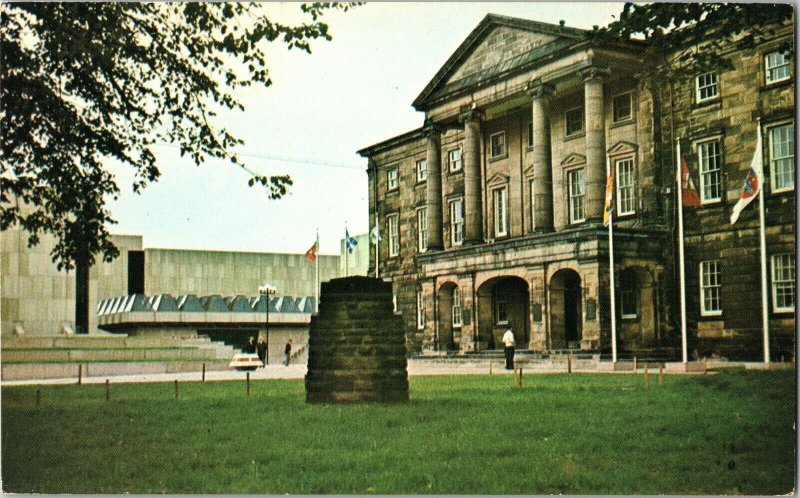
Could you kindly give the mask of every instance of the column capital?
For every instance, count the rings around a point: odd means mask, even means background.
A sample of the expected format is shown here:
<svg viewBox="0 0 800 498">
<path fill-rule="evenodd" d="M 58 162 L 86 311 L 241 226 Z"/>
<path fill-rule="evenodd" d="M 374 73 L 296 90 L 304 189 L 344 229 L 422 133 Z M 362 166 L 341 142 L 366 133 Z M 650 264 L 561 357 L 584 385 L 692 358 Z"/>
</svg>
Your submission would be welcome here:
<svg viewBox="0 0 800 498">
<path fill-rule="evenodd" d="M 610 70 L 607 66 L 590 65 L 590 66 L 580 69 L 579 72 L 580 77 L 582 78 L 584 82 L 594 80 L 601 80 L 601 81 L 610 75 Z"/>
<path fill-rule="evenodd" d="M 527 85 L 526 92 L 528 96 L 534 99 L 538 99 L 545 98 L 550 96 L 554 93 L 555 89 L 554 85 L 548 83 L 544 83 L 539 79 L 530 81 Z"/>
<path fill-rule="evenodd" d="M 476 107 L 466 108 L 468 107 L 463 107 L 459 115 L 459 121 L 462 123 L 473 121 L 481 121 L 484 117 L 484 112 Z"/>
<path fill-rule="evenodd" d="M 423 125 L 423 132 L 424 136 L 429 137 L 437 135 L 441 135 L 445 131 L 445 127 L 442 126 L 431 121 L 426 119 Z"/>
</svg>

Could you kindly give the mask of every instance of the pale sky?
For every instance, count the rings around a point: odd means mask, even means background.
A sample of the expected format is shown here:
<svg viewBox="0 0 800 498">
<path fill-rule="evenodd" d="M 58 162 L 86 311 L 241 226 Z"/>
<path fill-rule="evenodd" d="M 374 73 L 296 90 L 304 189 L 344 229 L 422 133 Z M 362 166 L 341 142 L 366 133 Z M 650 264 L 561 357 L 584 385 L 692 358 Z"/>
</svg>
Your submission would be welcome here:
<svg viewBox="0 0 800 498">
<path fill-rule="evenodd" d="M 270 68 L 273 85 L 268 88 L 252 88 L 238 94 L 247 110 L 222 118 L 234 134 L 246 141 L 239 154 L 251 168 L 263 174 L 290 174 L 295 182 L 289 194 L 280 200 L 268 200 L 264 189 L 247 187 L 247 174 L 236 166 L 210 159 L 198 168 L 168 145 L 155 148 L 162 177 L 139 195 L 132 194 L 128 172 L 121 172 L 117 180 L 123 195 L 109 206 L 118 224 L 111 228 L 112 233 L 143 235 L 145 247 L 303 253 L 312 245 L 318 227 L 322 254 L 336 254 L 346 222 L 352 235 L 369 232 L 366 162 L 355 151 L 421 126 L 424 116 L 411 107 L 411 103 L 460 44 L 489 12 L 556 24 L 562 19 L 571 27 L 590 29 L 594 25 L 606 25 L 623 10 L 623 3 L 540 3 L 441 2 L 437 3 L 368 3 L 348 12 L 325 15 L 333 40 L 312 42 L 312 54 L 280 48 L 277 44 L 271 50 Z M 286 9 L 299 10 L 299 4 L 266 6 L 280 16 Z"/>
</svg>

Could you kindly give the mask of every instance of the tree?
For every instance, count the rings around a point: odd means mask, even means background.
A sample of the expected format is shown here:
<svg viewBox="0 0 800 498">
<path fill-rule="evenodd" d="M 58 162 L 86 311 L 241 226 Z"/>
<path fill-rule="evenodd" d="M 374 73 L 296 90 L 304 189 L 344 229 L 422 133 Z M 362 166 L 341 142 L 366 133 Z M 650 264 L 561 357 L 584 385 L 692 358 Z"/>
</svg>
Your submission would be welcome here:
<svg viewBox="0 0 800 498">
<path fill-rule="evenodd" d="M 603 41 L 641 37 L 648 41 L 639 75 L 648 86 L 667 81 L 683 81 L 705 71 L 734 69 L 731 63 L 724 55 L 723 47 L 732 44 L 741 49 L 754 46 L 761 37 L 793 17 L 793 8 L 791 4 L 735 3 L 660 3 L 642 4 L 626 3 L 618 20 L 601 29 L 595 29 L 594 36 Z M 781 49 L 791 54 L 794 48 L 789 43 Z"/>
<path fill-rule="evenodd" d="M 29 232 L 29 246 L 37 243 L 42 232 L 54 233 L 57 242 L 51 256 L 60 268 L 72 269 L 76 262 L 91 265 L 97 255 L 108 262 L 119 254 L 109 238 L 108 225 L 115 222 L 106 206 L 106 198 L 118 196 L 120 189 L 105 164 L 109 157 L 135 169 L 136 179 L 132 187 L 136 192 L 158 179 L 160 170 L 151 146 L 162 143 L 173 144 L 199 165 L 208 157 L 223 158 L 251 173 L 250 184 L 263 184 L 271 198 L 280 198 L 292 183 L 290 176 L 260 176 L 247 167 L 232 151 L 241 141 L 223 127 L 214 126 L 214 116 L 221 110 L 243 110 L 235 90 L 252 85 L 271 85 L 265 49 L 269 42 L 280 42 L 309 53 L 311 39 L 332 39 L 322 16 L 327 10 L 348 10 L 352 4 L 318 3 L 299 5 L 304 22 L 293 26 L 269 20 L 267 4 L 191 3 L 4 3 L 0 5 L 1 26 L 0 73 L 0 123 L 2 146 L 0 182 L 0 230 L 18 224 Z"/>
</svg>

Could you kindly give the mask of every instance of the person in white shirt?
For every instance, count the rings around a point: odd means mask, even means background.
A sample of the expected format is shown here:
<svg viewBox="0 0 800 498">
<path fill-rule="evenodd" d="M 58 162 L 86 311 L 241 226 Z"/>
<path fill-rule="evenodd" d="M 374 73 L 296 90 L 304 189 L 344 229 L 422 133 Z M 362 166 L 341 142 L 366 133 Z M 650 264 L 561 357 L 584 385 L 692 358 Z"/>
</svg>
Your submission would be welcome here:
<svg viewBox="0 0 800 498">
<path fill-rule="evenodd" d="M 504 348 L 506 363 L 506 370 L 513 370 L 513 361 L 515 349 L 515 342 L 513 330 L 511 328 L 507 329 L 502 338 L 504 344 Z"/>
</svg>

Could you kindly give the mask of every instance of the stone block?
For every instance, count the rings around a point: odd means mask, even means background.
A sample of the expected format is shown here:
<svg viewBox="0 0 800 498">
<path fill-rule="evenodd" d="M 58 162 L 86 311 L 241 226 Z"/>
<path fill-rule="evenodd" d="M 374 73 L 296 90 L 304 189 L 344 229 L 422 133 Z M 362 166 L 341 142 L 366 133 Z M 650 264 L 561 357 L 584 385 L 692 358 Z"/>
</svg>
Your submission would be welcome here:
<svg viewBox="0 0 800 498">
<path fill-rule="evenodd" d="M 310 403 L 394 402 L 408 402 L 407 360 L 402 317 L 392 313 L 392 286 L 382 280 L 365 277 L 347 277 L 322 283 L 319 314 L 311 317 L 308 350 L 308 371 L 305 379 L 306 387 L 306 401 Z"/>
</svg>

